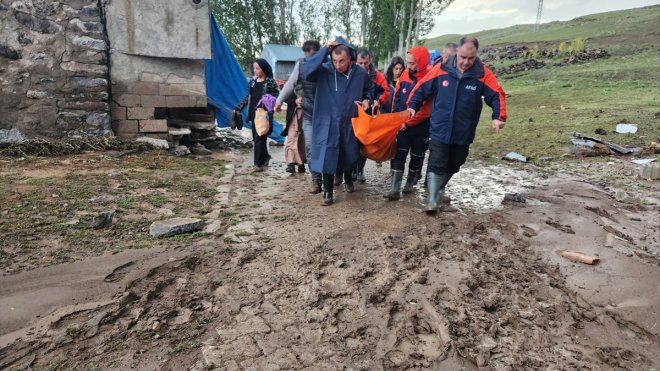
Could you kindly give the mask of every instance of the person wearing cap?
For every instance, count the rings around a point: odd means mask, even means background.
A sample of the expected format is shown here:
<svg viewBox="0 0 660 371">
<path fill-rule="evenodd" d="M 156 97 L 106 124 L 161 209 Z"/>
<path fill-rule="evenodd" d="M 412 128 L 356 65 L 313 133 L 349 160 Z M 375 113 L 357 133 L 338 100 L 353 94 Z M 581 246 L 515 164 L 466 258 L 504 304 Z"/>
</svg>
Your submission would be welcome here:
<svg viewBox="0 0 660 371">
<path fill-rule="evenodd" d="M 406 159 L 410 153 L 410 158 L 406 183 L 403 189 L 403 193 L 410 193 L 417 182 L 421 177 L 423 163 L 428 143 L 430 108 L 430 104 L 426 104 L 423 110 L 414 117 L 407 120 L 402 126 L 397 136 L 397 152 L 395 157 L 391 162 L 391 179 L 390 188 L 383 196 L 391 200 L 396 200 L 400 198 L 400 193 Z M 408 107 L 407 102 L 410 95 L 414 88 L 426 75 L 429 69 L 430 54 L 425 46 L 416 46 L 406 51 L 406 68 L 401 75 L 394 94 L 393 112 L 405 111 Z"/>
<path fill-rule="evenodd" d="M 358 159 L 359 151 L 359 144 L 354 134 L 351 119 L 357 116 L 357 101 L 364 109 L 368 109 L 373 98 L 373 83 L 366 71 L 355 63 L 356 59 L 355 49 L 344 39 L 339 37 L 311 56 L 304 58 L 300 66 L 300 76 L 309 81 L 316 82 L 316 93 L 314 103 L 313 129 L 312 133 L 310 170 L 322 173 L 323 193 L 323 205 L 331 205 L 334 201 L 334 174 L 343 174 L 346 192 L 355 191 L 350 172 Z"/>
<path fill-rule="evenodd" d="M 258 102 L 267 94 L 276 97 L 279 95 L 279 89 L 277 84 L 273 77 L 273 72 L 271 67 L 265 59 L 260 58 L 255 60 L 252 66 L 253 70 L 253 77 L 248 83 L 248 93 L 244 99 L 234 108 L 234 112 L 240 113 L 245 106 L 248 105 L 248 121 L 251 125 L 254 145 L 254 163 L 253 172 L 259 172 L 263 171 L 265 166 L 268 166 L 271 157 L 268 153 L 267 144 L 268 135 L 272 134 L 273 126 L 273 114 L 269 115 L 269 132 L 263 135 L 258 135 L 254 124 L 255 114 Z"/>
<path fill-rule="evenodd" d="M 427 100 L 432 102 L 430 125 L 429 155 L 427 177 L 428 200 L 425 211 L 430 214 L 438 211 L 439 201 L 444 198 L 445 188 L 452 176 L 458 172 L 467 159 L 470 145 L 474 139 L 484 102 L 492 108 L 491 126 L 497 132 L 504 128 L 507 117 L 505 93 L 492 71 L 482 63 L 478 56 L 479 41 L 473 37 L 463 37 L 459 42 L 459 46 L 455 55 L 450 56 L 447 62 L 434 66 L 414 89 L 409 99 L 408 110 L 410 117 L 414 117 Z"/>
</svg>

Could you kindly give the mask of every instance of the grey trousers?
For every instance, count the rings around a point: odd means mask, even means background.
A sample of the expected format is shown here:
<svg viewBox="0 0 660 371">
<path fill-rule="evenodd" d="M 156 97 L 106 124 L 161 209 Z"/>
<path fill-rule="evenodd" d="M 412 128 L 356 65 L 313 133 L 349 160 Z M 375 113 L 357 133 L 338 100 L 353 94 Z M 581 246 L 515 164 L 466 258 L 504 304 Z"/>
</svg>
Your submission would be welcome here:
<svg viewBox="0 0 660 371">
<path fill-rule="evenodd" d="M 312 162 L 311 161 L 312 133 L 312 122 L 310 117 L 303 116 L 303 129 L 305 141 L 305 147 L 306 155 L 308 163 Z M 311 174 L 313 181 L 322 181 L 322 174 L 317 172 L 312 171 L 311 168 L 309 170 Z"/>
</svg>

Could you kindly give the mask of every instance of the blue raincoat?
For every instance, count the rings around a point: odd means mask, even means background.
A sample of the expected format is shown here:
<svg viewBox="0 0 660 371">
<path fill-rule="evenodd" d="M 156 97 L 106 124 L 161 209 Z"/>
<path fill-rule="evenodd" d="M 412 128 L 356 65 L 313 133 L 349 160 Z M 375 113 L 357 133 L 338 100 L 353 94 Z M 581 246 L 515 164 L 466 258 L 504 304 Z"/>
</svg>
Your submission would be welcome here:
<svg viewBox="0 0 660 371">
<path fill-rule="evenodd" d="M 300 67 L 300 74 L 302 78 L 317 83 L 316 88 L 312 125 L 311 157 L 310 166 L 311 170 L 322 173 L 331 174 L 340 173 L 351 169 L 358 159 L 359 151 L 359 144 L 353 132 L 351 119 L 357 116 L 356 101 L 373 100 L 373 83 L 364 69 L 354 63 L 350 67 L 349 72 L 345 75 L 336 71 L 329 56 L 329 49 L 325 46 L 313 55 L 304 59 Z M 351 59 L 355 59 L 355 52 L 351 45 L 341 38 L 337 38 L 338 42 L 348 46 L 351 51 Z"/>
</svg>

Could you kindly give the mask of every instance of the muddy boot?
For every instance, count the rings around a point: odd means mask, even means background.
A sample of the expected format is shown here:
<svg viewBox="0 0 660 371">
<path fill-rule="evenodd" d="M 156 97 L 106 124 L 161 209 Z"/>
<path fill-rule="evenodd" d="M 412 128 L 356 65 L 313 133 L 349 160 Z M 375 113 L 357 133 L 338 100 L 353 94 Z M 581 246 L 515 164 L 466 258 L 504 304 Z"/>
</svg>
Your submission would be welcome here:
<svg viewBox="0 0 660 371">
<path fill-rule="evenodd" d="M 336 186 L 338 186 L 342 184 L 342 177 L 341 173 L 339 174 L 335 174 L 333 184 Z"/>
<path fill-rule="evenodd" d="M 432 172 L 427 172 L 427 184 L 428 200 L 427 204 L 425 208 L 425 212 L 429 214 L 438 212 L 438 201 L 441 190 L 444 196 L 444 189 L 440 188 L 443 183 L 444 176 L 439 175 Z"/>
<path fill-rule="evenodd" d="M 327 206 L 333 204 L 334 200 L 333 199 L 333 192 L 324 191 L 323 194 L 323 201 L 322 206 Z"/>
<path fill-rule="evenodd" d="M 400 199 L 400 192 L 403 175 L 403 170 L 392 170 L 391 175 L 392 173 L 392 178 L 390 186 L 390 190 L 383 196 L 391 200 L 396 200 Z"/>
<path fill-rule="evenodd" d="M 321 180 L 312 180 L 309 192 L 313 194 L 319 193 L 322 192 Z"/>
<path fill-rule="evenodd" d="M 409 171 L 406 182 L 403 189 L 403 193 L 411 193 L 413 190 L 414 185 L 416 185 L 416 184 L 419 179 L 419 171 L 415 171 L 409 170 Z"/>
<path fill-rule="evenodd" d="M 300 164 L 302 165 L 298 165 L 298 173 L 305 173 L 306 169 L 304 164 Z"/>
<path fill-rule="evenodd" d="M 295 167 L 296 166 L 292 163 L 290 164 L 288 164 L 285 170 L 288 173 L 294 173 L 296 172 Z"/>
<path fill-rule="evenodd" d="M 352 177 L 354 173 L 352 172 L 350 173 L 345 173 L 344 176 L 344 183 L 345 183 L 344 187 L 346 192 L 348 193 L 352 193 L 356 190 L 355 189 Z"/>
<path fill-rule="evenodd" d="M 366 178 L 363 171 L 358 171 L 357 174 L 357 180 L 360 184 L 364 184 L 366 182 Z"/>
<path fill-rule="evenodd" d="M 322 205 L 325 206 L 331 205 L 334 202 L 333 197 L 334 178 L 332 174 L 323 174 L 323 201 Z"/>
</svg>

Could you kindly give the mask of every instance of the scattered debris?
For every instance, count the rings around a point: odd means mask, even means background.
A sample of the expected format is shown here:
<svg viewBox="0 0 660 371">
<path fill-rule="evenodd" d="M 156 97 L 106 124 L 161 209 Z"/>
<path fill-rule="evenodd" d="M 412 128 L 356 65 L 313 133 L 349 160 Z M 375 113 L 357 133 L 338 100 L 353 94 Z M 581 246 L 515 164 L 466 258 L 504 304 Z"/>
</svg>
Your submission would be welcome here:
<svg viewBox="0 0 660 371">
<path fill-rule="evenodd" d="M 654 161 L 655 161 L 655 158 L 649 158 L 645 159 L 635 159 L 630 162 L 640 165 L 644 165 L 649 164 Z"/>
<path fill-rule="evenodd" d="M 559 255 L 569 260 L 590 265 L 594 265 L 600 262 L 600 258 L 590 256 L 582 253 L 577 252 L 565 251 L 561 251 Z"/>
<path fill-rule="evenodd" d="M 632 134 L 636 133 L 638 129 L 637 125 L 633 124 L 624 123 L 620 123 L 616 125 L 615 131 L 616 133 L 625 134 Z"/>
<path fill-rule="evenodd" d="M 79 154 L 88 151 L 128 150 L 132 149 L 147 150 L 152 149 L 151 145 L 144 143 L 138 143 L 126 140 L 116 137 L 88 137 L 84 138 L 75 138 L 63 140 L 52 141 L 41 139 L 29 140 L 18 143 L 0 143 L 0 156 L 12 157 L 31 156 L 49 157 L 75 154 Z"/>
<path fill-rule="evenodd" d="M 198 142 L 193 145 L 190 149 L 191 152 L 196 155 L 201 155 L 205 156 L 206 155 L 210 155 L 214 153 L 209 150 L 202 144 Z"/>
<path fill-rule="evenodd" d="M 609 53 L 605 49 L 599 48 L 586 48 L 585 50 L 574 55 L 567 57 L 561 62 L 554 65 L 559 66 L 563 66 L 571 64 L 577 64 L 596 59 L 604 58 L 609 57 Z"/>
<path fill-rule="evenodd" d="M 588 136 L 578 133 L 573 133 L 573 138 L 584 140 L 582 141 L 578 141 L 572 140 L 573 144 L 578 144 L 582 146 L 589 146 L 593 147 L 595 145 L 591 145 L 588 143 L 593 142 L 603 144 L 609 147 L 609 151 L 614 153 L 623 154 L 628 154 L 637 152 L 641 149 L 637 148 L 632 148 L 619 145 L 597 138 Z"/>
<path fill-rule="evenodd" d="M 645 179 L 655 180 L 660 179 L 660 166 L 655 165 L 651 164 L 646 164 L 640 168 L 640 177 L 644 178 Z"/>
<path fill-rule="evenodd" d="M 173 236 L 174 235 L 200 230 L 204 227 L 204 222 L 202 219 L 192 218 L 174 218 L 166 220 L 153 222 L 150 227 L 150 235 L 156 238 Z"/>
<path fill-rule="evenodd" d="M 524 163 L 528 162 L 528 158 L 522 155 L 515 152 L 510 152 L 504 156 L 505 161 L 506 160 L 513 161 L 525 162 Z"/>
<path fill-rule="evenodd" d="M 167 140 L 148 137 L 139 137 L 135 140 L 136 142 L 145 143 L 149 144 L 157 148 L 164 149 L 168 149 L 169 147 Z"/>
<path fill-rule="evenodd" d="M 121 158 L 131 154 L 136 154 L 141 153 L 141 149 L 135 148 L 137 149 L 133 149 L 117 152 L 110 155 L 110 156 L 114 158 Z"/>
<path fill-rule="evenodd" d="M 496 69 L 496 73 L 499 75 L 511 74 L 530 70 L 535 69 L 539 69 L 545 67 L 546 64 L 543 61 L 534 59 L 529 59 L 523 61 L 519 63 L 515 63 L 509 66 Z"/>
<path fill-rule="evenodd" d="M 171 149 L 171 153 L 177 156 L 182 157 L 191 154 L 191 151 L 186 146 L 182 145 L 179 145 Z"/>
<path fill-rule="evenodd" d="M 526 199 L 521 195 L 518 193 L 506 193 L 504 196 L 504 201 L 506 202 L 525 203 L 526 203 Z"/>
<path fill-rule="evenodd" d="M 93 218 L 92 227 L 92 228 L 99 229 L 106 228 L 112 224 L 113 216 L 115 211 L 114 210 L 109 212 L 104 212 L 98 215 Z"/>
</svg>

